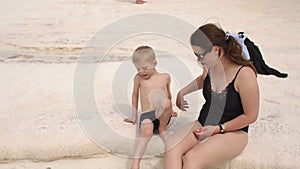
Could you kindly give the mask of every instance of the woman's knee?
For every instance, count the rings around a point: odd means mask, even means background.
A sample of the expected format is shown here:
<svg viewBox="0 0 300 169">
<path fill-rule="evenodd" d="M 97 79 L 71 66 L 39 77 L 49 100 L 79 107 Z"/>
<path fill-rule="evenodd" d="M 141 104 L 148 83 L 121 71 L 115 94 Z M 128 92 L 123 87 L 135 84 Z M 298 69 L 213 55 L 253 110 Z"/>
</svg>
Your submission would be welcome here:
<svg viewBox="0 0 300 169">
<path fill-rule="evenodd" d="M 184 155 L 183 160 L 185 164 L 190 163 L 193 161 L 197 160 L 195 159 L 200 159 L 198 158 L 197 158 L 194 152 L 195 151 L 189 151 Z"/>
<path fill-rule="evenodd" d="M 178 158 L 182 158 L 183 155 L 178 148 L 173 148 L 168 150 L 167 151 L 166 149 L 164 154 L 165 158 L 176 158 L 174 157 Z"/>
<path fill-rule="evenodd" d="M 205 157 L 201 156 L 199 152 L 198 154 L 196 151 L 191 150 L 187 152 L 183 157 L 183 162 L 184 166 L 189 166 L 187 167 L 201 169 L 206 167 L 205 162 Z"/>
<path fill-rule="evenodd" d="M 184 153 L 181 146 L 179 145 L 181 144 L 176 144 L 172 138 L 168 138 L 165 143 L 165 154 L 175 156 L 183 156 Z"/>
</svg>

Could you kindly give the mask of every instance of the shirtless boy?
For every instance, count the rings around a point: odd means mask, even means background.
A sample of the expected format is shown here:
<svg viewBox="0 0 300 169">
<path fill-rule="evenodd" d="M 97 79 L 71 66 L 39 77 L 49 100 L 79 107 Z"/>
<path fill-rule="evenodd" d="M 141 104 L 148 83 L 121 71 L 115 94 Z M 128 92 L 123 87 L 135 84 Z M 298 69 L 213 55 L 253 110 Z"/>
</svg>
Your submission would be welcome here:
<svg viewBox="0 0 300 169">
<path fill-rule="evenodd" d="M 132 56 L 132 61 L 138 72 L 134 78 L 134 83 L 132 97 L 132 110 L 133 116 L 124 120 L 125 122 L 129 122 L 136 125 L 137 118 L 138 102 L 140 96 L 141 113 L 142 111 L 138 124 L 140 129 L 140 133 L 138 133 L 139 138 L 136 146 L 134 158 L 132 164 L 131 169 L 138 169 L 140 162 L 145 150 L 147 145 L 153 134 L 160 134 L 161 138 L 165 141 L 167 136 L 167 126 L 169 122 L 171 117 L 178 115 L 172 109 L 170 86 L 171 79 L 169 74 L 165 73 L 160 73 L 156 71 L 156 67 L 157 63 L 154 51 L 151 47 L 147 46 L 139 46 L 134 52 Z"/>
</svg>

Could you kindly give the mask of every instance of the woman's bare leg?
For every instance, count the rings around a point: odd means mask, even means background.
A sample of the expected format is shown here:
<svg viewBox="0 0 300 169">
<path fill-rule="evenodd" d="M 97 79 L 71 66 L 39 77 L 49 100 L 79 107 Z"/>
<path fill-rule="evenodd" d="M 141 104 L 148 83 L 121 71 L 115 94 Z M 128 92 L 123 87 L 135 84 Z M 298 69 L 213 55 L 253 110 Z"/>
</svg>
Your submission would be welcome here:
<svg viewBox="0 0 300 169">
<path fill-rule="evenodd" d="M 202 143 L 198 144 L 188 151 L 183 158 L 183 169 L 201 169 L 215 165 L 231 159 L 235 157 L 241 153 L 245 147 L 248 140 L 248 136 L 246 132 L 240 131 L 233 132 L 229 132 L 224 134 L 217 134 L 210 137 Z"/>
<path fill-rule="evenodd" d="M 179 130 L 173 135 L 168 138 L 166 146 L 166 150 L 164 158 L 164 169 L 182 169 L 182 156 L 190 149 L 194 146 L 198 144 L 198 140 L 194 135 L 192 131 L 201 128 L 200 122 L 196 121 L 194 122 L 189 124 Z"/>
</svg>

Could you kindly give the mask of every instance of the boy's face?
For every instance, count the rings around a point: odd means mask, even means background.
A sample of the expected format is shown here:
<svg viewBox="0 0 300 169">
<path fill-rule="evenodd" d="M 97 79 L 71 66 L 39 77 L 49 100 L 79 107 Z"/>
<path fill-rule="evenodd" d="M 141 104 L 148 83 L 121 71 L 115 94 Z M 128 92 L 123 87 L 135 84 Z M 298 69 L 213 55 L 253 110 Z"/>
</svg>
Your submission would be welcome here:
<svg viewBox="0 0 300 169">
<path fill-rule="evenodd" d="M 135 63 L 134 64 L 138 72 L 138 75 L 142 77 L 144 79 L 148 79 L 152 76 L 155 71 L 155 67 L 157 62 L 155 61 L 152 62 L 152 63 L 148 61 L 142 60 L 139 61 Z"/>
</svg>

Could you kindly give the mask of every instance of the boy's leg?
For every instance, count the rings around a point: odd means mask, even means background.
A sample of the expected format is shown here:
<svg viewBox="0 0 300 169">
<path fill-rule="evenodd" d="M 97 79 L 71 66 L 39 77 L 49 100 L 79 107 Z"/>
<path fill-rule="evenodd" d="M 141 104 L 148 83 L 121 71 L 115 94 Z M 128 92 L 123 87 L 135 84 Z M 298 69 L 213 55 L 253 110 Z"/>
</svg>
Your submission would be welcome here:
<svg viewBox="0 0 300 169">
<path fill-rule="evenodd" d="M 160 136 L 161 136 L 163 140 L 164 142 L 168 135 L 166 131 L 167 131 L 167 126 L 169 121 L 172 116 L 173 113 L 171 101 L 170 100 L 166 98 L 161 100 L 161 105 L 158 109 L 157 111 L 158 118 L 160 122 L 159 129 Z"/>
<path fill-rule="evenodd" d="M 154 126 L 151 120 L 147 119 L 146 119 L 142 121 L 140 128 L 141 129 L 139 135 L 138 139 L 136 141 L 135 153 L 133 159 L 131 169 L 139 169 L 140 162 L 143 156 L 146 149 L 147 145 L 153 134 L 153 130 Z"/>
</svg>

